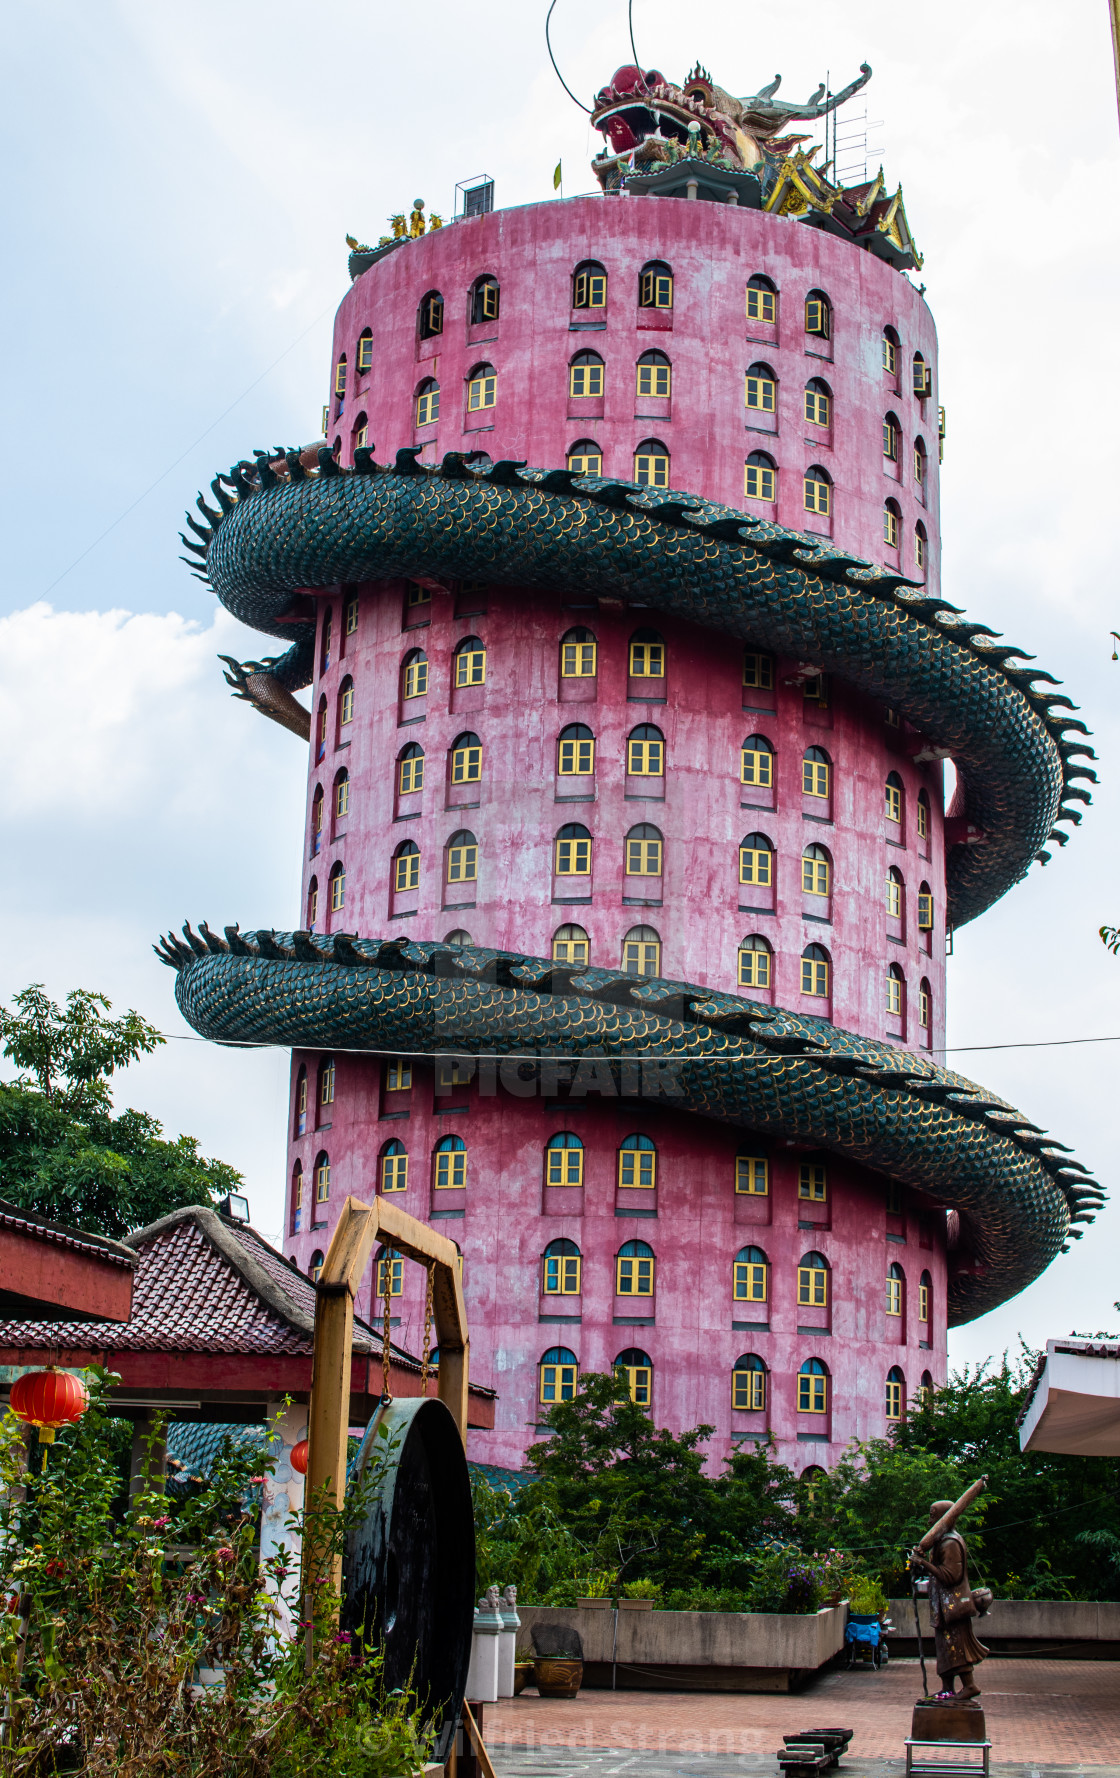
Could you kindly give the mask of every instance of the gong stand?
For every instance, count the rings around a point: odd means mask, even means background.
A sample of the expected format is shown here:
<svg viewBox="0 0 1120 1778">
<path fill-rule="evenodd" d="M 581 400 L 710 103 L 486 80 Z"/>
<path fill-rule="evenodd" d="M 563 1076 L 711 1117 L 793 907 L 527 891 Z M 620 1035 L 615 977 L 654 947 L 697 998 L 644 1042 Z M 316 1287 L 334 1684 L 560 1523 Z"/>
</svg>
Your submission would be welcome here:
<svg viewBox="0 0 1120 1778">
<path fill-rule="evenodd" d="M 383 1240 L 385 1308 L 383 1340 L 383 1406 L 389 1403 L 389 1306 L 393 1253 L 418 1261 L 428 1269 L 428 1326 L 434 1320 L 438 1349 L 438 1395 L 452 1415 L 465 1449 L 467 1428 L 469 1346 L 459 1251 L 455 1243 L 379 1196 L 370 1205 L 350 1195 L 343 1204 L 317 1284 L 306 1497 L 310 1505 L 320 1501 L 341 1512 L 345 1498 L 350 1405 L 354 1303 L 375 1243 Z M 305 1533 L 302 1560 L 301 1595 L 307 1603 L 323 1583 L 336 1598 L 341 1590 L 342 1554 Z M 423 1386 L 427 1390 L 427 1326 Z M 305 1619 L 314 1618 L 313 1610 L 305 1609 Z"/>
</svg>

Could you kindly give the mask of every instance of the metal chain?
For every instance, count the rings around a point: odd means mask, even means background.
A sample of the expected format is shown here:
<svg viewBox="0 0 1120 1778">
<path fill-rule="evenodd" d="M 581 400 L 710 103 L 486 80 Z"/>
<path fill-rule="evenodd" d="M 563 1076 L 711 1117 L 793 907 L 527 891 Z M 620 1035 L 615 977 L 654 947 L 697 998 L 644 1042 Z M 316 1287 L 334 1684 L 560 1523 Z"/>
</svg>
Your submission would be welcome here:
<svg viewBox="0 0 1120 1778">
<path fill-rule="evenodd" d="M 382 1358 L 383 1381 L 382 1402 L 388 1404 L 392 1399 L 390 1388 L 392 1276 L 393 1257 L 390 1249 L 386 1247 L 382 1251 L 381 1265 L 383 1269 L 383 1297 L 384 1301 Z"/>
<path fill-rule="evenodd" d="M 433 1318 L 434 1288 L 434 1262 L 428 1261 L 427 1268 L 425 1311 L 422 1352 L 421 1394 L 426 1397 L 430 1366 L 431 1333 Z"/>
</svg>

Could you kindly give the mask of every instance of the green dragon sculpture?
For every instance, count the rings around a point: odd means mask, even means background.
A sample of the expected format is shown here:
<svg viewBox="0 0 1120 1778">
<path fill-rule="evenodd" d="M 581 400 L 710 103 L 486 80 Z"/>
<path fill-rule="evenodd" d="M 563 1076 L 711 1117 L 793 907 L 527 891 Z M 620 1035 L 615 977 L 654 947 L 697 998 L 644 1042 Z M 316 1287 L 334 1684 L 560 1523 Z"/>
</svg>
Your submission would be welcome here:
<svg viewBox="0 0 1120 1778">
<path fill-rule="evenodd" d="M 256 453 L 211 483 L 216 508 L 197 500 L 203 523 L 189 517 L 191 567 L 242 622 L 292 643 L 282 657 L 230 667 L 235 688 L 276 719 L 298 728 L 307 714 L 290 694 L 312 681 L 315 626 L 310 590 L 396 577 L 479 578 L 495 585 L 627 597 L 838 675 L 905 715 L 922 736 L 923 758 L 951 754 L 960 777 L 957 811 L 975 844 L 953 844 L 947 862 L 948 921 L 959 926 L 991 906 L 1080 815 L 1093 754 L 1074 706 L 1029 656 L 916 584 L 814 539 L 689 494 L 506 461 L 477 465 L 459 452 L 423 468 L 410 446 L 387 468 L 362 447 L 348 471 L 324 448 Z M 680 1109 L 777 1136 L 826 1145 L 958 1209 L 963 1237 L 949 1300 L 954 1321 L 972 1319 L 1024 1288 L 1089 1220 L 1104 1195 L 1084 1170 L 1004 1102 L 919 1055 L 731 995 L 593 969 L 575 972 L 543 959 L 487 950 L 301 933 L 212 934 L 163 939 L 158 955 L 177 970 L 176 999 L 193 1028 L 219 1041 L 408 1052 L 602 1057 L 616 1071 L 655 1055 L 676 1065 Z"/>
</svg>

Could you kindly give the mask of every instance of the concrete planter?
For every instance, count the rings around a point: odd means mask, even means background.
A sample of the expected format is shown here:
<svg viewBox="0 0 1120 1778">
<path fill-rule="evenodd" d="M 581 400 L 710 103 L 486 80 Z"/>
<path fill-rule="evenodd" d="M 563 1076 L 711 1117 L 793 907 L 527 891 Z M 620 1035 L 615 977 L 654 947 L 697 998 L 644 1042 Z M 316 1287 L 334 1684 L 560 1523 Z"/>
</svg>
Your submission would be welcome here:
<svg viewBox="0 0 1120 1778">
<path fill-rule="evenodd" d="M 628 1689 L 678 1689 L 682 1683 L 718 1691 L 769 1692 L 791 1690 L 838 1654 L 843 1646 L 847 1609 L 844 1603 L 807 1615 L 747 1613 L 673 1612 L 625 1607 L 651 1607 L 651 1601 L 625 1601 L 617 1614 L 618 1683 Z M 610 1686 L 617 1615 L 596 1603 L 589 1608 L 518 1607 L 524 1627 L 548 1623 L 569 1625 L 578 1630 L 584 1649 L 583 1689 Z"/>
</svg>

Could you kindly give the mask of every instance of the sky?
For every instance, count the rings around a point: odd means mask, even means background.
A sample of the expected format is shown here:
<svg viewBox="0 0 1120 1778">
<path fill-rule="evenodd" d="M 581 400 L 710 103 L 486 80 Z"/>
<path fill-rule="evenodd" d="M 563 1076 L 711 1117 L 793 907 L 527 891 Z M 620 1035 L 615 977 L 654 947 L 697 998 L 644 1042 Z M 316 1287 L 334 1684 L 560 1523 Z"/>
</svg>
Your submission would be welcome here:
<svg viewBox="0 0 1120 1778">
<path fill-rule="evenodd" d="M 592 189 L 590 129 L 548 65 L 542 0 L 428 0 L 421 16 L 375 0 L 245 7 L 41 0 L 5 11 L 3 142 L 3 565 L 0 592 L 0 806 L 8 865 L 0 874 L 0 999 L 38 979 L 58 997 L 79 984 L 139 1010 L 170 1036 L 166 1046 L 119 1078 L 117 1105 L 138 1104 L 243 1170 L 256 1225 L 281 1239 L 287 1055 L 229 1054 L 190 1037 L 150 943 L 186 917 L 247 926 L 297 924 L 304 765 L 298 741 L 229 697 L 216 655 L 255 656 L 271 646 L 233 621 L 179 563 L 182 511 L 216 471 L 259 447 L 314 439 L 327 386 L 332 314 L 348 288 L 345 234 L 375 240 L 416 195 L 449 216 L 456 182 L 489 172 L 501 206 L 549 200 L 558 159 L 568 195 Z M 679 80 L 698 58 L 732 92 L 754 92 L 781 70 L 783 99 L 846 84 L 868 60 L 875 77 L 840 121 L 857 142 L 866 105 L 871 165 L 902 185 L 940 338 L 940 385 L 949 420 L 943 479 L 944 596 L 1037 655 L 1080 705 L 1100 755 L 1101 788 L 1069 846 L 956 938 L 949 978 L 951 1064 L 1010 1100 L 1116 1187 L 1113 1104 L 1120 1044 L 1079 1040 L 1120 1036 L 1120 961 L 1105 954 L 1096 928 L 1120 917 L 1115 838 L 1118 675 L 1109 632 L 1120 625 L 1113 533 L 1118 445 L 1099 366 L 1113 352 L 1120 257 L 1120 141 L 1106 0 L 942 1 L 936 9 L 867 0 L 749 10 L 719 0 L 633 0 L 638 57 Z M 1116 1204 L 1020 1298 L 950 1336 L 958 1365 L 1076 1330 L 1120 1329 Z M 563 78 L 585 101 L 630 54 L 625 0 L 558 0 L 551 35 Z"/>
</svg>

